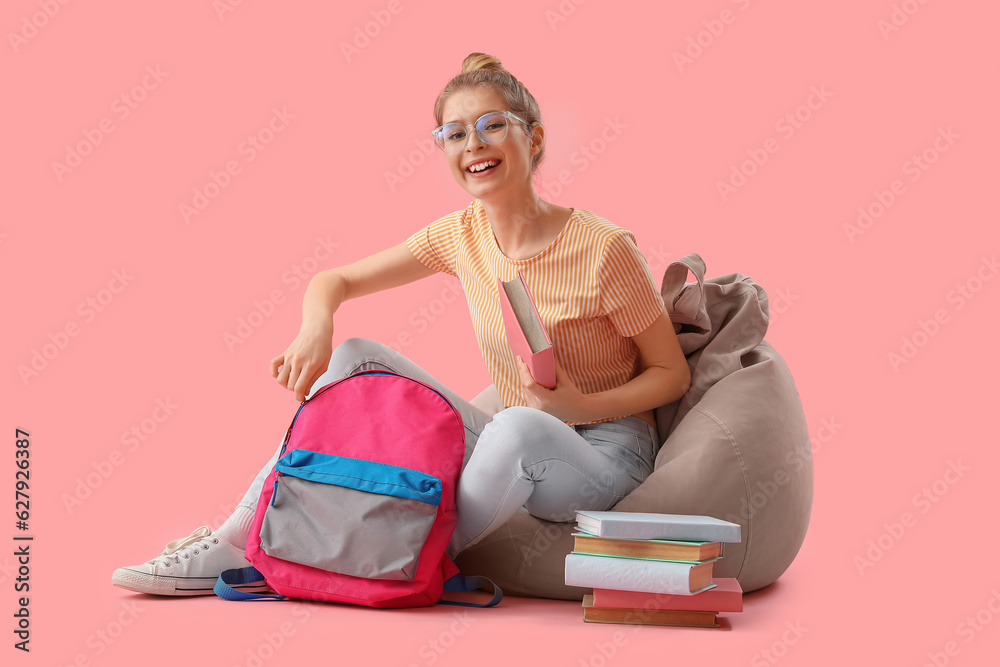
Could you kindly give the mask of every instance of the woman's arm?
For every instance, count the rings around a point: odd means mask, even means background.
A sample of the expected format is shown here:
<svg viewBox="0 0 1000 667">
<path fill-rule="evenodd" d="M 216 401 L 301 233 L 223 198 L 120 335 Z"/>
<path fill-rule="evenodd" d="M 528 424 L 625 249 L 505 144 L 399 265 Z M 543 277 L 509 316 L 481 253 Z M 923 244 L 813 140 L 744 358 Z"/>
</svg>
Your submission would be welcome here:
<svg viewBox="0 0 1000 667">
<path fill-rule="evenodd" d="M 303 298 L 303 327 L 332 326 L 332 317 L 341 304 L 345 301 L 413 282 L 436 273 L 414 257 L 404 242 L 351 264 L 317 273 L 310 281 Z"/>
<path fill-rule="evenodd" d="M 669 317 L 663 312 L 648 328 L 631 338 L 640 350 L 644 371 L 624 384 L 613 389 L 585 395 L 574 384 L 556 359 L 556 388 L 549 389 L 535 382 L 526 364 L 518 356 L 518 368 L 523 392 L 528 405 L 547 412 L 565 421 L 589 422 L 600 419 L 634 414 L 669 404 L 684 395 L 690 386 L 690 371 Z"/>
<path fill-rule="evenodd" d="M 631 415 L 672 403 L 684 395 L 690 387 L 690 371 L 668 315 L 664 312 L 648 328 L 631 338 L 639 349 L 645 370 L 628 382 L 613 389 L 591 394 L 581 394 L 579 413 L 573 420 L 585 422 L 623 415 Z"/>
<path fill-rule="evenodd" d="M 298 335 L 283 353 L 270 361 L 270 372 L 280 385 L 294 392 L 296 399 L 301 402 L 314 382 L 327 370 L 332 353 L 333 315 L 344 301 L 412 282 L 436 273 L 415 258 L 404 242 L 351 264 L 317 273 L 310 281 L 303 298 L 302 324 Z"/>
</svg>

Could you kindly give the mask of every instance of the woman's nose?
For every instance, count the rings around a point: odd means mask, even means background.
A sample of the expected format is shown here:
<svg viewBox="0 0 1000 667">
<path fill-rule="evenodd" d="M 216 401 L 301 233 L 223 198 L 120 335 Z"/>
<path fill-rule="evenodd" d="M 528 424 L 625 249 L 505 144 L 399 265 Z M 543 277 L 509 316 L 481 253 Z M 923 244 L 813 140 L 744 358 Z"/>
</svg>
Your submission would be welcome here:
<svg viewBox="0 0 1000 667">
<path fill-rule="evenodd" d="M 478 132 L 474 131 L 469 134 L 466 145 L 466 150 L 471 151 L 480 146 L 484 146 L 485 145 L 480 138 Z"/>
</svg>

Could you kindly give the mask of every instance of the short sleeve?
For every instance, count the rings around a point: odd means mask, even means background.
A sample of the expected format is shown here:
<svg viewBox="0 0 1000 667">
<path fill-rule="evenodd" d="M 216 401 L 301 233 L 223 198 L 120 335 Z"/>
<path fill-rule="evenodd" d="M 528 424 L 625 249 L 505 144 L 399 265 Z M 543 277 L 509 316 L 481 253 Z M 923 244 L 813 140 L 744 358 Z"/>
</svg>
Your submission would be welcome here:
<svg viewBox="0 0 1000 667">
<path fill-rule="evenodd" d="M 665 310 L 662 296 L 656 289 L 654 280 L 645 258 L 639 250 L 632 231 L 622 228 L 614 233 L 604 248 L 598 272 L 601 307 L 623 337 L 631 337 L 647 329 Z"/>
<path fill-rule="evenodd" d="M 406 241 L 406 245 L 417 260 L 429 268 L 452 275 L 457 275 L 455 269 L 455 260 L 461 236 L 464 211 L 456 211 L 437 220 L 414 233 Z"/>
</svg>

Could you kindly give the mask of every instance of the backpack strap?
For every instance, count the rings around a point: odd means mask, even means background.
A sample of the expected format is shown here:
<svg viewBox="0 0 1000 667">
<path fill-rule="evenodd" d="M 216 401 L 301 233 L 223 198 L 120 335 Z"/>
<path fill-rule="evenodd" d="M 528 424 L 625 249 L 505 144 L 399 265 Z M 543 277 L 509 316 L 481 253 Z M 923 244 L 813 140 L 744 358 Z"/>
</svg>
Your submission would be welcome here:
<svg viewBox="0 0 1000 667">
<path fill-rule="evenodd" d="M 477 575 L 471 576 L 456 575 L 445 581 L 443 585 L 443 590 L 448 591 L 473 591 L 487 584 L 491 585 L 494 589 L 493 597 L 489 602 L 481 604 L 477 603 L 455 601 L 439 599 L 438 604 L 447 604 L 459 606 L 478 607 L 493 607 L 501 601 L 503 596 L 502 591 L 496 584 L 486 577 Z"/>
<path fill-rule="evenodd" d="M 503 598 L 502 589 L 486 577 L 478 575 L 468 576 L 456 574 L 443 582 L 443 590 L 466 592 L 476 590 L 487 584 L 493 587 L 494 591 L 493 597 L 489 602 L 482 604 L 439 599 L 438 603 L 460 606 L 477 607 L 491 607 L 497 605 Z M 450 562 L 454 565 L 454 561 L 446 555 Z"/>
<path fill-rule="evenodd" d="M 235 585 L 256 583 L 265 581 L 263 576 L 253 565 L 244 568 L 230 569 L 225 571 L 221 574 L 214 587 L 214 592 L 224 599 L 234 601 L 242 601 L 264 599 L 285 600 L 287 596 L 250 593 L 241 591 L 231 587 Z M 475 590 L 487 584 L 493 587 L 494 591 L 493 597 L 489 602 L 481 604 L 440 599 L 439 603 L 459 606 L 480 607 L 492 607 L 499 603 L 503 596 L 502 591 L 494 582 L 483 576 L 466 576 L 458 574 L 443 582 L 443 590 L 450 591 L 466 592 Z"/>
<path fill-rule="evenodd" d="M 270 595 L 244 592 L 231 587 L 235 585 L 257 583 L 266 583 L 262 574 L 253 565 L 248 567 L 225 570 L 219 577 L 213 589 L 216 594 L 226 600 L 239 601 L 266 599 L 283 600 L 287 597 L 280 595 Z"/>
</svg>

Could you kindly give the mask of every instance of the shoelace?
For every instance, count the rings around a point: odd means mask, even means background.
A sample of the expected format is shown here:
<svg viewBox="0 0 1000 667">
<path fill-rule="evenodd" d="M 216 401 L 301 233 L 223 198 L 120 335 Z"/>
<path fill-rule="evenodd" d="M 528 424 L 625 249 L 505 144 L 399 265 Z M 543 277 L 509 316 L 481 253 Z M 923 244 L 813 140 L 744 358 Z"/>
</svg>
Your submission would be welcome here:
<svg viewBox="0 0 1000 667">
<path fill-rule="evenodd" d="M 190 559 L 191 551 L 195 554 L 200 553 L 199 547 L 208 550 L 212 544 L 219 544 L 219 539 L 211 534 L 207 526 L 201 526 L 186 537 L 171 542 L 167 544 L 163 552 L 148 563 L 161 563 L 168 567 L 175 563 L 179 564 L 181 558 Z"/>
</svg>

